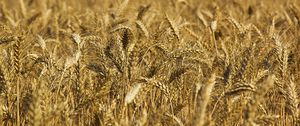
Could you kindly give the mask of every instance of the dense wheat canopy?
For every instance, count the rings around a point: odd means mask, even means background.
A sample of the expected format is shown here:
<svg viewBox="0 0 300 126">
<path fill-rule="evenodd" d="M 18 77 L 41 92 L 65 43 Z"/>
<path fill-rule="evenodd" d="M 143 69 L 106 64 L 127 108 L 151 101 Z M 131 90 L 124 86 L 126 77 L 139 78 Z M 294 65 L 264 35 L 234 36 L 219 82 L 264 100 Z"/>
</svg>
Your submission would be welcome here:
<svg viewBox="0 0 300 126">
<path fill-rule="evenodd" d="M 52 126 L 114 125 L 129 126 L 133 125 L 144 126 L 170 126 L 174 125 L 221 126 L 254 126 L 259 125 L 292 126 L 300 125 L 299 97 L 300 75 L 300 2 L 295 0 L 144 0 L 0 0 L 0 125 L 6 126 L 17 125 Z"/>
</svg>

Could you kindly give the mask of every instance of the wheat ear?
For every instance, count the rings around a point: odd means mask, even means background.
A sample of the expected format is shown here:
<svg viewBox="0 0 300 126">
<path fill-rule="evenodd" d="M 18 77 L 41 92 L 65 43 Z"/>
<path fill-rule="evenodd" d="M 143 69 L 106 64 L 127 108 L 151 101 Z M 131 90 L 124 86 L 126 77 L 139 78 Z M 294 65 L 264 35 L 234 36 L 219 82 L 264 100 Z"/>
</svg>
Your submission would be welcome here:
<svg viewBox="0 0 300 126">
<path fill-rule="evenodd" d="M 204 88 L 201 93 L 201 97 L 200 97 L 197 99 L 201 102 L 198 103 L 201 103 L 199 107 L 199 109 L 197 113 L 196 123 L 194 123 L 198 126 L 203 126 L 205 123 L 206 110 L 207 108 L 211 93 L 215 84 L 216 79 L 216 75 L 214 74 L 212 74 L 210 78 Z"/>
</svg>

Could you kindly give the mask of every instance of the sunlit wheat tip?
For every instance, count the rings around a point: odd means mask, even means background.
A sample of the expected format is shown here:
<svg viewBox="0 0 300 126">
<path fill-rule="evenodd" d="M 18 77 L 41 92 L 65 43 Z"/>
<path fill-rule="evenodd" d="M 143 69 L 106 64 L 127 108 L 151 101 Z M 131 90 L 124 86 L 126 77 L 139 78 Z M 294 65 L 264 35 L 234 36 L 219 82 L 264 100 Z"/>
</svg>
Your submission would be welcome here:
<svg viewBox="0 0 300 126">
<path fill-rule="evenodd" d="M 140 90 L 142 86 L 142 85 L 143 84 L 139 83 L 137 84 L 126 94 L 125 99 L 125 103 L 126 105 L 131 103 L 134 99 Z"/>
</svg>

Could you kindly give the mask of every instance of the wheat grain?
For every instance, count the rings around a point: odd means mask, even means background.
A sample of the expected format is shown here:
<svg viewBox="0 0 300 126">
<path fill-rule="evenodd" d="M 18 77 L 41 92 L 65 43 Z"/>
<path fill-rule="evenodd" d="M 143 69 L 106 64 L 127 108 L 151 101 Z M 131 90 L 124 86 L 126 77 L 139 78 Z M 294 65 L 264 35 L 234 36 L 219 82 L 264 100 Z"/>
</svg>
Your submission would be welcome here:
<svg viewBox="0 0 300 126">
<path fill-rule="evenodd" d="M 125 99 L 125 105 L 130 104 L 134 99 L 139 92 L 142 87 L 142 84 L 139 83 L 137 84 L 126 94 Z"/>
</svg>

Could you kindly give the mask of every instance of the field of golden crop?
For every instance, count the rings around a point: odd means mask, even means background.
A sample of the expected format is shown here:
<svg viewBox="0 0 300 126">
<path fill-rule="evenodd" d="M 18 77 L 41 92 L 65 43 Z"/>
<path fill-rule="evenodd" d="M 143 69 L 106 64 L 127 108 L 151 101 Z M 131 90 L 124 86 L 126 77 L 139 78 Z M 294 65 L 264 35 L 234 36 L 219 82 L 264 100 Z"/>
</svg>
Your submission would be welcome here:
<svg viewBox="0 0 300 126">
<path fill-rule="evenodd" d="M 177 126 L 259 126 L 269 125 L 280 126 L 300 126 L 300 120 L 299 101 L 300 85 L 300 2 L 296 0 L 122 0 L 0 0 L 0 126 L 25 126 L 29 125 L 38 126 L 83 126 L 87 125 L 96 126 Z"/>
</svg>

